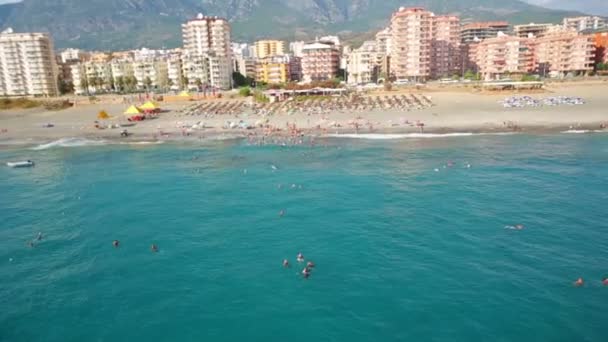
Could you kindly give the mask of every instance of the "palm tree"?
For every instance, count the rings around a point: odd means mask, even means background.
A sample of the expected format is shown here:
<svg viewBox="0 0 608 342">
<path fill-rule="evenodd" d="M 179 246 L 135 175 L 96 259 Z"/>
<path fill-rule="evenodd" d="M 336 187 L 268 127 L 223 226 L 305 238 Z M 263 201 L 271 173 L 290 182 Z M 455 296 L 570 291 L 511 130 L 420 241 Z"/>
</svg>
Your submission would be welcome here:
<svg viewBox="0 0 608 342">
<path fill-rule="evenodd" d="M 122 92 L 123 91 L 124 91 L 125 84 L 125 80 L 123 76 L 118 76 L 115 81 L 115 85 L 118 89 L 117 90 Z"/>
<path fill-rule="evenodd" d="M 144 85 L 146 89 L 146 90 L 150 90 L 151 87 L 153 82 L 152 81 L 150 78 L 151 77 L 146 77 L 144 81 Z"/>
</svg>

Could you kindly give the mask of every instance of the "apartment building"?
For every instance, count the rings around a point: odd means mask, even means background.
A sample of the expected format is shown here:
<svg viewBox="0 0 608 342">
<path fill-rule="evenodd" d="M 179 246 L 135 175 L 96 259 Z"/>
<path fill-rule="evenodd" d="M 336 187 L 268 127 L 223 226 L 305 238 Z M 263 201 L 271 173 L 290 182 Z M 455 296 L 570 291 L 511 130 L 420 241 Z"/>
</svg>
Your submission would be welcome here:
<svg viewBox="0 0 608 342">
<path fill-rule="evenodd" d="M 340 52 L 334 44 L 327 42 L 329 43 L 314 42 L 316 43 L 306 44 L 302 50 L 302 77 L 305 82 L 328 80 L 337 76 L 339 70 L 340 60 Z"/>
<path fill-rule="evenodd" d="M 529 24 L 515 25 L 514 28 L 514 35 L 521 38 L 535 37 L 539 38 L 545 35 L 545 33 L 557 30 L 562 26 L 546 23 L 537 24 L 533 23 Z"/>
<path fill-rule="evenodd" d="M 377 62 L 376 53 L 377 55 L 376 46 L 376 41 L 365 41 L 361 47 L 352 51 L 347 55 L 345 55 L 347 76 L 347 83 L 352 85 L 365 84 L 377 81 L 379 68 Z"/>
<path fill-rule="evenodd" d="M 269 57 L 283 55 L 285 54 L 285 42 L 278 40 L 261 40 L 255 42 L 255 57 L 259 59 L 263 59 Z"/>
<path fill-rule="evenodd" d="M 280 84 L 290 82 L 290 67 L 289 58 L 275 56 L 273 57 L 268 57 L 260 59 L 256 62 L 256 75 L 255 80 L 258 82 L 263 82 L 269 84 Z"/>
<path fill-rule="evenodd" d="M 456 16 L 435 16 L 431 18 L 431 31 L 430 70 L 431 78 L 436 78 L 449 77 L 455 74 L 459 74 L 462 65 L 460 37 L 460 19 Z"/>
<path fill-rule="evenodd" d="M 207 80 L 209 86 L 221 89 L 230 89 L 232 82 L 232 51 L 230 37 L 231 31 L 229 23 L 225 19 L 213 16 L 206 16 L 199 14 L 196 18 L 187 22 L 182 25 L 184 52 L 186 60 L 184 71 L 191 85 L 194 85 L 193 80 Z M 203 70 L 206 70 L 207 74 L 203 75 Z M 189 74 L 185 71 L 190 71 L 193 73 Z"/>
<path fill-rule="evenodd" d="M 570 74 L 585 74 L 593 70 L 595 59 L 595 48 L 593 36 L 589 35 L 581 35 L 573 30 L 562 30 L 564 31 L 548 34 L 536 40 L 536 60 L 538 71 L 542 76 L 561 77 Z"/>
<path fill-rule="evenodd" d="M 535 42 L 534 38 L 523 38 L 499 34 L 498 37 L 486 39 L 469 45 L 469 59 L 475 66 L 476 71 L 481 74 L 483 80 L 494 80 L 499 79 L 507 74 L 524 74 L 535 71 L 535 67 L 534 50 Z"/>
<path fill-rule="evenodd" d="M 391 66 L 391 74 L 398 79 L 428 79 L 431 74 L 431 67 L 430 63 L 431 47 L 432 13 L 421 8 L 407 8 L 401 7 L 397 12 L 393 13 L 391 20 L 391 39 L 392 43 Z"/>
<path fill-rule="evenodd" d="M 507 33 L 509 29 L 509 23 L 505 21 L 497 21 L 493 22 L 476 22 L 467 24 L 462 26 L 460 35 L 461 37 L 461 41 L 464 43 L 474 42 L 476 40 L 484 40 L 484 39 L 497 37 L 498 32 Z"/>
<path fill-rule="evenodd" d="M 0 94 L 7 96 L 25 96 L 29 95 L 46 96 L 58 96 L 58 72 L 51 37 L 45 33 L 14 33 L 10 28 L 0 34 Z"/>
<path fill-rule="evenodd" d="M 602 17 L 594 16 L 582 16 L 578 17 L 568 17 L 563 19 L 563 26 L 568 29 L 572 29 L 578 31 L 578 32 L 588 30 L 596 30 L 608 28 L 608 19 Z"/>
<path fill-rule="evenodd" d="M 147 60 L 142 60 L 134 61 L 132 66 L 134 75 L 137 81 L 137 88 L 146 90 L 159 89 L 164 89 L 168 88 L 168 67 L 166 59 L 149 59 Z"/>
</svg>

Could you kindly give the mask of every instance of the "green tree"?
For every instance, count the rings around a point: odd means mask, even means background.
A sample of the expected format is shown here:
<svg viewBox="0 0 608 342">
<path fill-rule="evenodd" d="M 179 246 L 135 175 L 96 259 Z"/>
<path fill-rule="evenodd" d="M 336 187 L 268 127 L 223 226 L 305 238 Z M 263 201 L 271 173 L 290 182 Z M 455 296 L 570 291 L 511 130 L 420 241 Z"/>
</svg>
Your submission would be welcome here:
<svg viewBox="0 0 608 342">
<path fill-rule="evenodd" d="M 146 90 L 150 90 L 152 85 L 152 81 L 150 77 L 146 77 L 144 80 L 144 86 Z"/>
<path fill-rule="evenodd" d="M 168 78 L 166 84 L 168 89 L 172 89 L 171 88 L 174 84 L 173 80 L 170 78 Z"/>
<path fill-rule="evenodd" d="M 181 84 L 181 89 L 184 90 L 188 90 L 189 80 L 187 77 L 182 75 L 180 80 Z"/>
<path fill-rule="evenodd" d="M 115 81 L 115 85 L 118 91 L 122 92 L 123 90 L 124 92 L 125 84 L 125 80 L 123 76 L 118 76 Z"/>
<path fill-rule="evenodd" d="M 467 70 L 464 75 L 464 78 L 469 80 L 473 80 L 475 77 L 475 73 L 471 70 Z"/>
<path fill-rule="evenodd" d="M 247 97 L 251 95 L 251 89 L 248 87 L 241 87 L 239 90 L 239 95 L 245 97 Z"/>
<path fill-rule="evenodd" d="M 240 73 L 238 72 L 233 72 L 232 76 L 233 78 L 233 84 L 235 88 L 239 88 L 250 84 L 247 83 L 247 78 Z"/>
<path fill-rule="evenodd" d="M 196 85 L 199 90 L 202 88 L 203 83 L 201 79 L 199 78 L 197 78 L 195 82 Z"/>
</svg>

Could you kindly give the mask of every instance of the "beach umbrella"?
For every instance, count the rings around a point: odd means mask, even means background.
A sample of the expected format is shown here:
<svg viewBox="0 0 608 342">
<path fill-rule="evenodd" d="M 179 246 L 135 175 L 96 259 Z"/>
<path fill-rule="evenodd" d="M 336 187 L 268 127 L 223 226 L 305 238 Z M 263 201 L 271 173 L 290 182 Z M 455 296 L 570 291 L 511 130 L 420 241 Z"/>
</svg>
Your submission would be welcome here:
<svg viewBox="0 0 608 342">
<path fill-rule="evenodd" d="M 99 119 L 106 120 L 104 119 L 108 119 L 111 117 L 108 114 L 105 110 L 101 110 L 98 114 L 97 117 Z"/>
<path fill-rule="evenodd" d="M 139 115 L 141 114 L 141 110 L 135 106 L 133 105 L 132 104 L 124 113 L 124 115 L 129 116 L 134 116 Z"/>
<path fill-rule="evenodd" d="M 154 112 L 160 110 L 160 107 L 155 104 L 155 103 L 151 101 L 147 101 L 147 102 L 140 106 L 139 109 L 145 112 Z"/>
</svg>

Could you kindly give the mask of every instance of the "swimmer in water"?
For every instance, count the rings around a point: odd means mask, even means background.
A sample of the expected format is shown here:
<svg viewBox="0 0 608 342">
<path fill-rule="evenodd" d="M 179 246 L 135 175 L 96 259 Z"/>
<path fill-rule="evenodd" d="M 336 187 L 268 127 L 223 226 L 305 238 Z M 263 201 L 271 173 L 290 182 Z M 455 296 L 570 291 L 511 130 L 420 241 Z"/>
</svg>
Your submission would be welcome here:
<svg viewBox="0 0 608 342">
<path fill-rule="evenodd" d="M 604 286 L 608 286 L 608 278 L 604 278 L 602 281 L 602 283 Z"/>
<path fill-rule="evenodd" d="M 310 268 L 314 268 L 315 266 L 315 264 L 313 262 L 309 261 L 308 263 L 307 261 L 307 266 L 305 267 Z"/>
<path fill-rule="evenodd" d="M 118 248 L 120 244 L 119 240 L 114 240 L 112 243 L 115 248 Z"/>
<path fill-rule="evenodd" d="M 303 257 L 302 253 L 298 253 L 297 257 L 297 261 L 299 262 L 303 262 L 304 261 L 304 257 Z"/>
<path fill-rule="evenodd" d="M 39 241 L 42 240 L 43 236 L 41 232 L 39 232 L 37 236 L 37 240 Z"/>
<path fill-rule="evenodd" d="M 283 262 L 283 267 L 285 268 L 289 268 L 290 266 L 289 261 L 286 259 L 284 259 Z"/>
<path fill-rule="evenodd" d="M 505 229 L 518 230 L 522 230 L 524 229 L 524 225 L 520 224 L 516 224 L 518 225 L 509 225 L 505 226 Z"/>
<path fill-rule="evenodd" d="M 307 267 L 305 267 L 302 272 L 302 275 L 305 277 L 303 278 L 308 278 L 310 275 L 310 269 Z"/>
<path fill-rule="evenodd" d="M 286 211 L 282 210 L 279 212 L 279 216 L 282 217 L 284 216 L 285 212 Z"/>
<path fill-rule="evenodd" d="M 576 287 L 580 287 L 584 285 L 584 280 L 582 278 L 578 278 L 574 283 L 573 285 Z"/>
<path fill-rule="evenodd" d="M 150 248 L 153 253 L 154 251 L 154 253 L 158 252 L 158 248 L 156 244 L 152 244 Z"/>
</svg>

